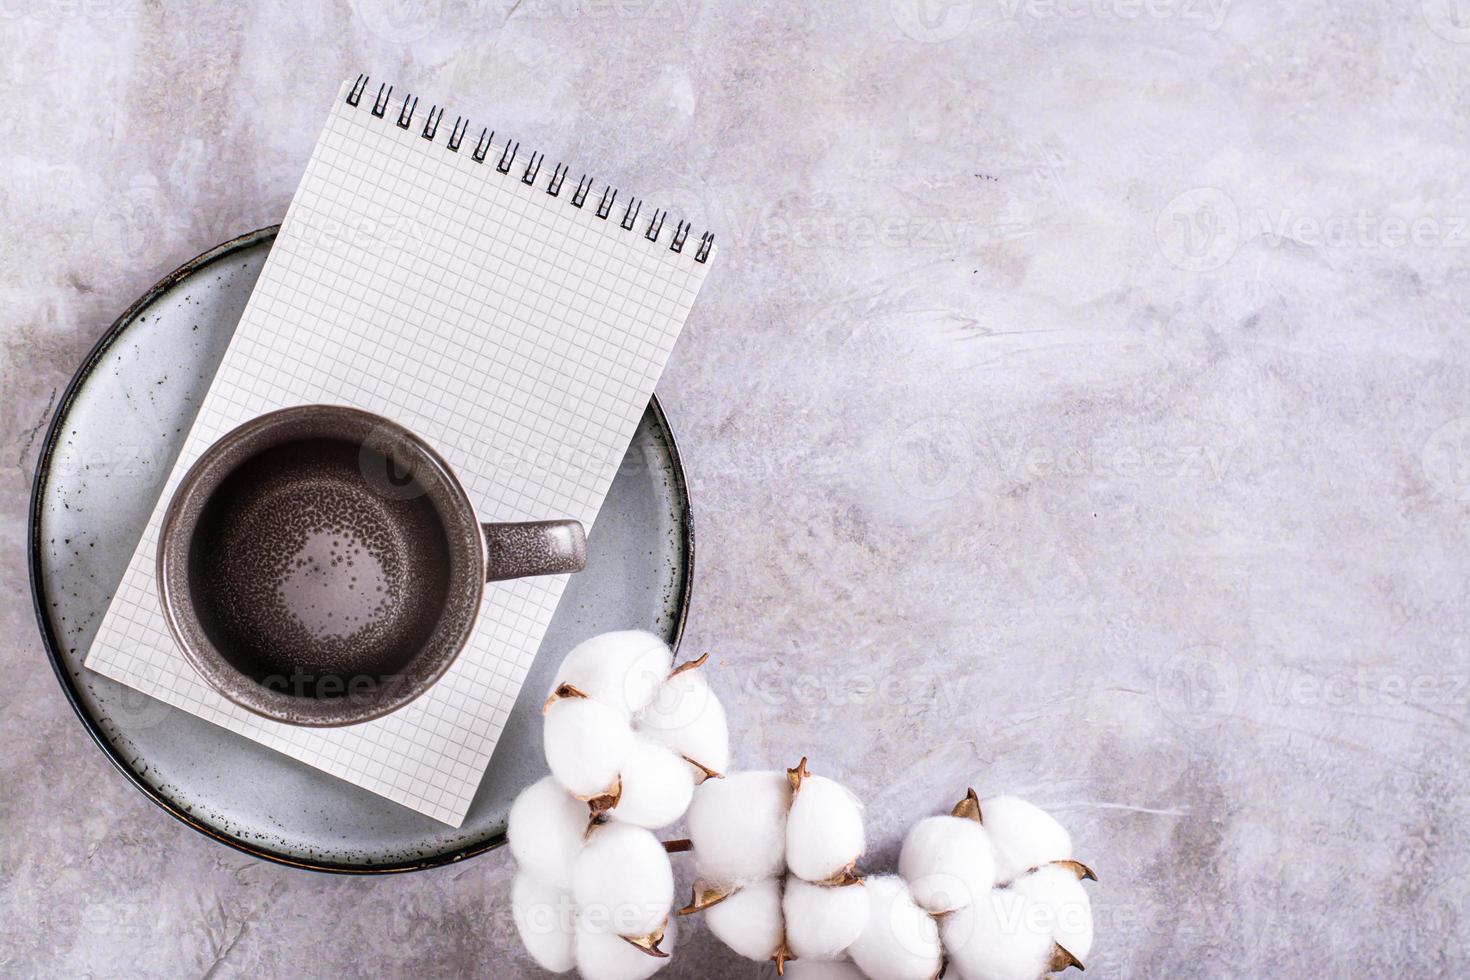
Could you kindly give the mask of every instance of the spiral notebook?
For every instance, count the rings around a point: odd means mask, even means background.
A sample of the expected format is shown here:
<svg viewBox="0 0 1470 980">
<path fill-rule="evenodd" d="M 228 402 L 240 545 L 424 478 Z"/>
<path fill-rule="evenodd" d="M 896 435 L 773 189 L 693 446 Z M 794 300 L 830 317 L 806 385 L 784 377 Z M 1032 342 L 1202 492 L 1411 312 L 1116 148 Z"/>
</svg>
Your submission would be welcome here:
<svg viewBox="0 0 1470 980">
<path fill-rule="evenodd" d="M 273 722 L 240 709 L 205 685 L 177 651 L 165 624 L 154 584 L 154 560 L 162 514 L 180 478 L 205 448 L 247 419 L 289 405 L 324 402 L 355 406 L 396 420 L 427 438 L 453 466 L 482 514 L 493 520 L 578 519 L 590 529 L 714 254 L 712 237 L 572 170 L 471 123 L 360 77 L 340 90 L 242 319 L 87 657 L 87 667 L 341 778 L 455 826 L 461 823 L 565 585 L 565 575 L 491 584 L 475 635 L 449 672 L 425 695 L 384 719 L 340 729 L 302 729 Z"/>
</svg>

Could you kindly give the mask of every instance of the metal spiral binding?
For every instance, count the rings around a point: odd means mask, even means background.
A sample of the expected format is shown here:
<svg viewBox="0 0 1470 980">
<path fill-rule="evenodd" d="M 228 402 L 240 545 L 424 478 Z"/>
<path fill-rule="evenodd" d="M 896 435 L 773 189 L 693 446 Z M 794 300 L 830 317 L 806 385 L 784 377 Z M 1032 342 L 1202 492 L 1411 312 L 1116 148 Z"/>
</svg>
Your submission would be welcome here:
<svg viewBox="0 0 1470 980">
<path fill-rule="evenodd" d="M 423 139 L 435 142 L 445 110 L 435 104 L 426 112 L 420 134 Z M 452 152 L 459 153 L 469 129 L 468 117 L 457 116 L 444 145 Z M 486 162 L 496 132 L 485 127 L 471 149 L 470 157 L 476 164 Z M 545 153 L 532 151 L 519 180 L 529 186 L 535 186 L 545 159 Z M 419 99 L 406 94 L 394 122 L 400 129 L 411 130 Z M 681 255 L 692 229 L 689 221 L 676 221 L 669 243 L 669 251 Z M 642 235 L 648 240 L 658 243 L 669 211 L 655 208 Z M 552 170 L 545 191 L 550 196 L 558 198 L 571 168 L 559 162 Z M 494 169 L 503 175 L 510 173 L 520 148 L 520 142 L 508 140 Z M 595 182 L 590 176 L 582 174 L 569 198 L 571 205 L 582 209 Z M 393 90 L 391 85 L 381 84 L 370 107 L 373 117 L 385 118 Z M 631 198 L 624 205 L 624 213 L 618 223 L 623 230 L 634 230 L 643 203 L 641 199 Z M 606 219 L 611 215 L 619 191 L 607 184 L 594 211 L 597 218 Z M 369 77 L 361 73 L 345 98 L 348 105 L 358 108 L 367 90 Z M 707 262 L 713 248 L 714 236 L 711 232 L 703 232 L 693 256 L 694 260 L 702 264 Z"/>
</svg>

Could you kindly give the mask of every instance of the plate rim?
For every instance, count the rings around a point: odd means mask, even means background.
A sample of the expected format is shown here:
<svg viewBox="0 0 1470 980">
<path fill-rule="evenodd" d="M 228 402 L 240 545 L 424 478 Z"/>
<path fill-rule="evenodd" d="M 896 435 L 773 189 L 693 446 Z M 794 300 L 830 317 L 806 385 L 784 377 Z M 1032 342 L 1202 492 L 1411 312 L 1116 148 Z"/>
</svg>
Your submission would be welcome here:
<svg viewBox="0 0 1470 980">
<path fill-rule="evenodd" d="M 47 597 L 42 577 L 41 506 L 59 436 L 77 394 L 105 354 L 140 313 L 156 299 L 194 273 L 223 258 L 276 237 L 281 225 L 275 224 L 244 233 L 194 256 L 160 279 L 122 312 L 96 341 L 66 385 L 50 417 L 35 466 L 27 512 L 27 562 L 34 613 L 48 659 L 70 705 L 95 744 L 132 785 L 173 818 L 210 839 L 257 858 L 281 865 L 312 871 L 351 875 L 381 875 L 426 870 L 460 862 L 503 846 L 507 838 L 503 832 L 427 857 L 412 860 L 363 865 L 309 860 L 256 845 L 201 822 L 143 780 L 101 730 L 97 720 L 85 709 L 74 680 L 63 663 L 58 638 L 47 613 Z M 687 623 L 694 575 L 695 541 L 692 501 L 674 433 L 656 394 L 650 396 L 649 407 L 668 446 L 675 492 L 682 508 L 683 566 L 671 646 L 677 651 Z"/>
</svg>

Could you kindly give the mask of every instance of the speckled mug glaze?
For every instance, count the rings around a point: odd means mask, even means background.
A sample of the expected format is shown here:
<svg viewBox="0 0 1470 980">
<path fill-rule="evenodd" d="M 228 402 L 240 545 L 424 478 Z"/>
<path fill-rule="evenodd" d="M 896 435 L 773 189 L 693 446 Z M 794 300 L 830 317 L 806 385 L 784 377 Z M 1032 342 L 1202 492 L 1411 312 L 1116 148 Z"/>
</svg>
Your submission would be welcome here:
<svg viewBox="0 0 1470 980">
<path fill-rule="evenodd" d="M 279 410 L 247 422 L 212 445 L 185 475 L 166 510 L 156 562 L 159 592 L 171 632 L 189 662 L 209 684 L 236 704 L 277 721 L 317 728 L 368 721 L 400 708 L 432 686 L 450 666 L 474 630 L 486 581 L 578 571 L 586 564 L 585 530 L 571 520 L 482 525 L 452 470 L 420 437 L 385 418 L 342 406 L 310 405 Z"/>
</svg>

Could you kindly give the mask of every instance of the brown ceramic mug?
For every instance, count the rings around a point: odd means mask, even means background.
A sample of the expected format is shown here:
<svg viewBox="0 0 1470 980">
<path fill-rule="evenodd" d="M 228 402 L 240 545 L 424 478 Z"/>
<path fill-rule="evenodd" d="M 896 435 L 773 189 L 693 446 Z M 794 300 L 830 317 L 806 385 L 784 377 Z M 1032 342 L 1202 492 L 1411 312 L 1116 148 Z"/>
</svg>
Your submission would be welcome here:
<svg viewBox="0 0 1470 980">
<path fill-rule="evenodd" d="M 349 725 L 382 716 L 403 706 L 432 686 L 450 666 L 472 634 L 487 581 L 580 571 L 587 561 L 583 525 L 571 520 L 481 524 L 466 493 L 444 460 L 410 430 L 370 413 L 341 406 L 311 405 L 279 410 L 245 423 L 213 444 L 183 477 L 167 508 L 160 537 L 156 567 L 159 595 L 171 632 L 190 665 L 218 692 L 246 709 L 284 723 L 318 727 Z"/>
</svg>

